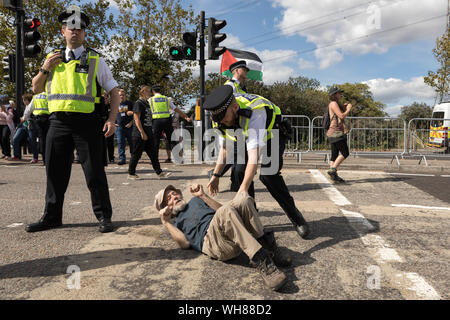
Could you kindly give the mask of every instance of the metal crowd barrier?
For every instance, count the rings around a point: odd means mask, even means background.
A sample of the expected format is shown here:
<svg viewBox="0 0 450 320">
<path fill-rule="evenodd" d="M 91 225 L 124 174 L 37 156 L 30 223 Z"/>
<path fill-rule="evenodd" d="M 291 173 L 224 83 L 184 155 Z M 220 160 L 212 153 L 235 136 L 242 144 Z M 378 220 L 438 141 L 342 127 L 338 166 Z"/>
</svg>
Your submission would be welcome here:
<svg viewBox="0 0 450 320">
<path fill-rule="evenodd" d="M 427 157 L 450 157 L 450 149 L 447 130 L 432 128 L 433 121 L 439 121 L 443 123 L 449 119 L 417 118 L 411 120 L 407 123 L 402 118 L 380 117 L 347 117 L 345 122 L 349 129 L 347 140 L 351 155 L 387 155 L 397 159 L 399 165 L 399 157 L 419 157 L 425 161 Z M 283 118 L 287 118 L 291 122 L 292 132 L 286 143 L 285 156 L 296 156 L 301 163 L 302 154 L 306 153 L 324 155 L 329 161 L 330 147 L 325 131 L 322 127 L 322 115 L 311 119 L 304 115 L 284 115 Z M 431 144 L 433 136 L 439 135 L 445 136 L 445 141 L 441 147 Z M 185 129 L 192 130 L 192 124 L 188 124 Z"/>
<path fill-rule="evenodd" d="M 427 166 L 427 158 L 450 158 L 450 149 L 448 135 L 448 126 L 443 125 L 446 122 L 450 122 L 450 119 L 422 118 L 414 118 L 409 121 L 407 130 L 408 134 L 408 156 L 412 156 L 419 157 L 421 162 L 423 160 Z"/>
</svg>

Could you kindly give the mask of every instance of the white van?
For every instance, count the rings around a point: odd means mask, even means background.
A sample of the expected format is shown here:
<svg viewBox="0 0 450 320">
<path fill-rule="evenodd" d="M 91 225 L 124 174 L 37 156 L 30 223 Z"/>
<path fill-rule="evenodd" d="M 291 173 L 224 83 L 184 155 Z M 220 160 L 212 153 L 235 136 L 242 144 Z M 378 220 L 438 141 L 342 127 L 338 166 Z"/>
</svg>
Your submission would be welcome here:
<svg viewBox="0 0 450 320">
<path fill-rule="evenodd" d="M 446 152 L 450 151 L 449 139 L 448 138 L 448 133 L 450 125 L 450 102 L 445 102 L 437 105 L 433 108 L 432 120 L 430 126 L 430 132 L 429 141 L 428 145 L 432 147 L 439 148 L 447 149 Z"/>
</svg>

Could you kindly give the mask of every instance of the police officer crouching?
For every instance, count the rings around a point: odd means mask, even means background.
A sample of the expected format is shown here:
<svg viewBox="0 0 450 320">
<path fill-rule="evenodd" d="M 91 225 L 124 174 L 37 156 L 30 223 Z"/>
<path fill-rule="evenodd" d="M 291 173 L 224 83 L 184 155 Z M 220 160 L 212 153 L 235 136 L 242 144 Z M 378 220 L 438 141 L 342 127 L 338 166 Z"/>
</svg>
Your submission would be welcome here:
<svg viewBox="0 0 450 320">
<path fill-rule="evenodd" d="M 228 85 L 224 85 L 214 90 L 205 100 L 204 109 L 210 111 L 214 127 L 218 128 L 223 135 L 220 140 L 221 146 L 214 172 L 207 187 L 212 195 L 218 194 L 219 179 L 225 165 L 227 153 L 225 139 L 238 140 L 234 137 L 237 132 L 239 140 L 239 130 L 230 133 L 228 129 L 239 129 L 245 140 L 246 158 L 243 164 L 235 163 L 235 178 L 240 186 L 237 193 L 245 193 L 254 198 L 255 194 L 253 180 L 257 170 L 260 150 L 265 150 L 262 154 L 260 179 L 272 196 L 279 204 L 293 224 L 296 231 L 302 238 L 306 238 L 310 232 L 309 227 L 301 213 L 296 207 L 294 200 L 290 194 L 280 171 L 283 165 L 283 155 L 290 125 L 281 120 L 281 112 L 280 108 L 264 97 L 252 94 L 233 94 L 233 89 Z M 276 152 L 272 153 L 272 144 L 279 144 L 274 146 Z M 272 130 L 279 129 L 279 136 Z"/>
<path fill-rule="evenodd" d="M 27 225 L 26 232 L 35 232 L 55 228 L 62 225 L 62 213 L 64 197 L 70 178 L 74 148 L 78 150 L 79 157 L 91 196 L 93 211 L 100 224 L 99 231 L 103 233 L 113 231 L 113 225 L 111 221 L 112 211 L 107 180 L 105 172 L 103 155 L 104 143 L 104 138 L 112 135 L 115 130 L 115 118 L 117 114 L 119 101 L 117 83 L 114 79 L 110 70 L 103 59 L 98 53 L 91 49 L 85 49 L 83 45 L 86 34 L 85 28 L 89 25 L 89 19 L 77 6 L 72 6 L 58 16 L 58 20 L 62 23 L 62 33 L 66 41 L 67 48 L 49 54 L 38 74 L 33 79 L 33 92 L 38 93 L 43 91 L 47 92 L 50 126 L 47 136 L 45 161 L 47 177 L 47 184 L 44 214 L 38 222 Z M 101 119 L 98 110 L 104 89 L 109 92 L 111 99 L 111 109 L 105 123 Z"/>
</svg>

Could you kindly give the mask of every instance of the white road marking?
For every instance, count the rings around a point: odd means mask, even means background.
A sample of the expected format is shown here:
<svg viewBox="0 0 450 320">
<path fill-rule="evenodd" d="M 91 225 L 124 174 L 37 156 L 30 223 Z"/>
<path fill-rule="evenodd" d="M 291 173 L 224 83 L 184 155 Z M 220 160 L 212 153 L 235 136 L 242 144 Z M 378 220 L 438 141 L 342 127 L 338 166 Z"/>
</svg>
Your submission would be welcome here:
<svg viewBox="0 0 450 320">
<path fill-rule="evenodd" d="M 7 226 L 7 228 L 13 228 L 18 227 L 23 225 L 23 223 L 14 223 L 12 224 Z"/>
<path fill-rule="evenodd" d="M 350 203 L 347 198 L 344 196 L 335 188 L 333 186 L 325 177 L 325 176 L 321 174 L 319 170 L 310 170 L 311 174 L 312 174 L 316 181 L 320 183 L 325 192 L 334 203 L 339 206 L 351 205 L 351 201 Z"/>
<path fill-rule="evenodd" d="M 450 175 L 441 175 L 441 177 L 444 177 L 449 178 L 450 176 Z"/>
<path fill-rule="evenodd" d="M 79 205 L 83 202 L 76 201 L 74 201 L 69 204 L 71 205 Z"/>
<path fill-rule="evenodd" d="M 449 210 L 450 212 L 450 208 L 448 207 L 440 207 L 424 206 L 418 205 L 400 204 L 392 204 L 393 207 L 397 207 L 414 208 L 424 209 L 435 210 Z"/>
<path fill-rule="evenodd" d="M 125 182 L 121 184 L 125 185 L 129 185 L 131 183 Z"/>
<path fill-rule="evenodd" d="M 340 209 L 354 230 L 359 234 L 362 241 L 367 248 L 369 252 L 378 264 L 382 266 L 386 266 L 388 262 L 404 262 L 395 249 L 394 249 L 379 235 L 368 233 L 376 229 L 361 213 Z M 432 286 L 428 284 L 424 278 L 415 273 L 399 272 L 395 274 L 393 281 L 399 288 L 407 290 L 401 290 L 403 296 L 407 299 L 426 299 L 431 300 L 442 299 Z M 321 186 L 333 202 L 339 206 L 352 205 L 325 177 L 319 170 L 309 170 L 314 178 Z"/>
<path fill-rule="evenodd" d="M 436 175 L 432 174 L 418 174 L 402 173 L 389 173 L 388 174 L 393 175 L 397 175 L 412 176 L 416 176 L 429 177 L 433 177 Z"/>
<path fill-rule="evenodd" d="M 408 273 L 402 272 L 395 275 L 396 279 L 395 280 L 400 284 L 407 287 L 414 295 L 406 299 L 415 299 L 438 300 L 442 299 L 440 295 L 436 292 L 434 288 L 428 284 L 425 280 L 416 273 Z M 416 295 L 416 297 L 413 296 Z"/>
</svg>

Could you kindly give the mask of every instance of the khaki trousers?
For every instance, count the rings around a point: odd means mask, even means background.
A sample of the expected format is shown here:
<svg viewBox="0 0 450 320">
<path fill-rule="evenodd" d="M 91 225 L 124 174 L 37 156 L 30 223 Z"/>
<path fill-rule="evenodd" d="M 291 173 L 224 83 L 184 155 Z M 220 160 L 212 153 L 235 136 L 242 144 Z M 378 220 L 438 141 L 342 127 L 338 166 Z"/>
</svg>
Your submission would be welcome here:
<svg viewBox="0 0 450 320">
<path fill-rule="evenodd" d="M 261 246 L 256 239 L 262 237 L 264 233 L 262 224 L 255 208 L 255 202 L 253 198 L 242 194 L 217 210 L 211 222 L 203 241 L 202 252 L 212 258 L 224 261 L 237 257 L 242 251 L 251 259 L 257 251 L 261 250 Z"/>
</svg>

